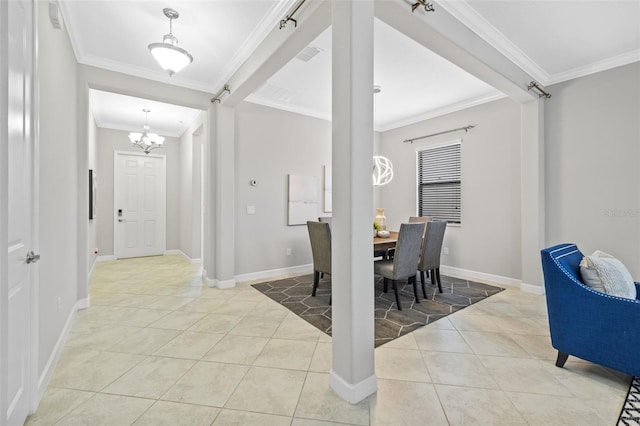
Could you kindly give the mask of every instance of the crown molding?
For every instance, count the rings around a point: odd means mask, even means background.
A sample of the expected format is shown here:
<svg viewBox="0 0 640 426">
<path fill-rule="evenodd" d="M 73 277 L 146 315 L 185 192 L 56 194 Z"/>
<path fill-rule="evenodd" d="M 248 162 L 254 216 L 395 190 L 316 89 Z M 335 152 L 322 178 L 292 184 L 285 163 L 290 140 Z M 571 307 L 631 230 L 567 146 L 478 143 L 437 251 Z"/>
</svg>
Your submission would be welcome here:
<svg viewBox="0 0 640 426">
<path fill-rule="evenodd" d="M 547 85 L 555 84 L 603 71 L 630 64 L 636 62 L 640 62 L 640 49 L 628 52 L 609 58 L 584 66 L 575 68 L 570 70 L 558 73 L 552 75 Z"/>
<path fill-rule="evenodd" d="M 280 21 L 284 16 L 293 6 L 297 0 L 280 0 L 273 5 L 251 34 L 243 43 L 240 47 L 227 63 L 212 86 L 214 92 L 223 86 L 258 47 L 272 30 L 276 28 Z"/>
<path fill-rule="evenodd" d="M 480 105 L 507 97 L 503 92 L 493 91 L 488 94 L 473 98 L 464 100 L 460 102 L 439 108 L 398 120 L 392 121 L 382 125 L 377 126 L 376 132 L 384 132 L 413 124 L 456 112 L 469 108 Z"/>
<path fill-rule="evenodd" d="M 332 117 L 331 113 L 325 113 L 312 109 L 299 107 L 299 106 L 283 103 L 256 96 L 255 94 L 252 94 L 243 100 L 248 102 L 264 106 L 286 111 L 316 118 L 328 121 L 332 121 Z"/>
<path fill-rule="evenodd" d="M 491 24 L 464 0 L 456 1 L 440 1 L 436 3 L 457 19 L 512 62 L 519 67 L 542 85 L 547 85 L 550 80 L 550 75 L 541 67 L 527 55 L 500 31 Z"/>
</svg>

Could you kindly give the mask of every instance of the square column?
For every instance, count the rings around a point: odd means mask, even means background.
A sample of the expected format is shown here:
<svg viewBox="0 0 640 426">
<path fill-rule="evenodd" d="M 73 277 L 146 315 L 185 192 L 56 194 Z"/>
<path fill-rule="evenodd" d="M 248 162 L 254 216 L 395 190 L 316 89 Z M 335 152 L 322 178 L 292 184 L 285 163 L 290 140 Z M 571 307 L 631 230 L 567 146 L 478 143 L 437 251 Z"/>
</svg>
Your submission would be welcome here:
<svg viewBox="0 0 640 426">
<path fill-rule="evenodd" d="M 521 218 L 521 259 L 522 277 L 521 290 L 527 292 L 538 294 L 544 294 L 544 285 L 541 266 L 540 250 L 545 247 L 546 242 L 545 233 L 545 187 L 544 132 L 544 99 L 541 98 L 521 105 Z"/>
<path fill-rule="evenodd" d="M 374 5 L 373 0 L 352 1 L 334 0 L 332 4 L 332 120 L 333 124 L 332 143 L 333 212 L 332 233 L 332 322 L 333 362 L 330 374 L 330 385 L 339 396 L 351 403 L 356 403 L 377 391 L 374 361 L 374 304 L 372 226 L 373 216 L 372 161 L 373 149 L 373 33 Z"/>
<path fill-rule="evenodd" d="M 209 110 L 209 135 L 205 159 L 205 209 L 204 250 L 203 257 L 205 280 L 209 287 L 228 288 L 235 286 L 235 139 L 235 109 L 214 103 Z"/>
</svg>

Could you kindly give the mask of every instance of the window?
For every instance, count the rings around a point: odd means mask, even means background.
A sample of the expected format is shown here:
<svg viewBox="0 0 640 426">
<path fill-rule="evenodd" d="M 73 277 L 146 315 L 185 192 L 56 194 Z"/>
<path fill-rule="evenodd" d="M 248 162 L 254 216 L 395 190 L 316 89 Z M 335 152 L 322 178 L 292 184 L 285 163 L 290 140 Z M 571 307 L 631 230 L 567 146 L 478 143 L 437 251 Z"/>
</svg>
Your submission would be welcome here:
<svg viewBox="0 0 640 426">
<path fill-rule="evenodd" d="M 428 216 L 434 219 L 445 220 L 449 223 L 461 224 L 461 143 L 457 142 L 449 145 L 423 149 L 417 151 L 417 170 L 418 216 Z"/>
</svg>

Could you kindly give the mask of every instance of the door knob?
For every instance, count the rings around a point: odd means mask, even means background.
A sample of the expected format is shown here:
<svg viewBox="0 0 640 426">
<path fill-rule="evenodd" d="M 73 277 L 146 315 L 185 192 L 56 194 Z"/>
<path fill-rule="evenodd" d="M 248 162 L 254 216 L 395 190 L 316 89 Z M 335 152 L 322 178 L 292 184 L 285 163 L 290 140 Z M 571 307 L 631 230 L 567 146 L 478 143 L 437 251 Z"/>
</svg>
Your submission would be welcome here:
<svg viewBox="0 0 640 426">
<path fill-rule="evenodd" d="M 29 251 L 26 256 L 26 263 L 29 264 L 38 262 L 40 258 L 40 256 L 39 254 L 37 255 L 32 252 L 34 251 Z"/>
</svg>

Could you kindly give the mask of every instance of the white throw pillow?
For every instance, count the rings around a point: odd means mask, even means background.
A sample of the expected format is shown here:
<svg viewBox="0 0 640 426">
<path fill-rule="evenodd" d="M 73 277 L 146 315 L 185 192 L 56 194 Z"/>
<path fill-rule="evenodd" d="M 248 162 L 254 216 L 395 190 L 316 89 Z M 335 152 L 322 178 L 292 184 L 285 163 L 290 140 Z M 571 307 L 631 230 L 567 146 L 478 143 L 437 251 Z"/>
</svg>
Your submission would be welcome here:
<svg viewBox="0 0 640 426">
<path fill-rule="evenodd" d="M 628 271 L 622 263 L 614 257 L 604 252 L 597 250 L 590 256 L 584 256 L 580 264 L 580 270 L 583 282 L 592 289 L 616 296 L 633 299 L 636 299 L 636 288 L 633 279 Z"/>
</svg>

